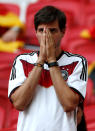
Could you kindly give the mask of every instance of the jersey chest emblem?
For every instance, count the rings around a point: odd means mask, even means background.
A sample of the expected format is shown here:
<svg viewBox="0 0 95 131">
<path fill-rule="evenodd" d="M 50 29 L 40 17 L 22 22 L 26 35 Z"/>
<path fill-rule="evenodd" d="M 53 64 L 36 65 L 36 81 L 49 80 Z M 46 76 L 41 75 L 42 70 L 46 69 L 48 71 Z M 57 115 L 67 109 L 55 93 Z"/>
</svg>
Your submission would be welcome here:
<svg viewBox="0 0 95 131">
<path fill-rule="evenodd" d="M 76 65 L 77 65 L 78 62 L 74 62 L 68 65 L 60 66 L 61 72 L 64 79 L 66 81 L 71 74 L 72 74 L 74 70 Z"/>
<path fill-rule="evenodd" d="M 65 70 L 61 70 L 62 75 L 65 81 L 68 79 L 68 72 Z"/>
</svg>

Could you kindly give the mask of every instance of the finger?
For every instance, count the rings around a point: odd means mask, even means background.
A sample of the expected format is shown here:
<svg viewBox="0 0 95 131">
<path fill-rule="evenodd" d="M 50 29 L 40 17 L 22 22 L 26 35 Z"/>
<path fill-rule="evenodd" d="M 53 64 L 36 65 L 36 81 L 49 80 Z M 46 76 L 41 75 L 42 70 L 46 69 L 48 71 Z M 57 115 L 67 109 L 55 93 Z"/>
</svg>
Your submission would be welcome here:
<svg viewBox="0 0 95 131">
<path fill-rule="evenodd" d="M 46 33 L 46 27 L 44 27 L 44 33 Z"/>
<path fill-rule="evenodd" d="M 42 35 L 40 35 L 41 39 L 40 37 L 41 40 L 40 45 L 45 45 L 46 41 L 46 34 L 44 30 L 43 31 Z"/>
<path fill-rule="evenodd" d="M 49 29 L 47 27 L 46 32 L 46 33 L 49 38 L 51 34 L 50 33 Z"/>
<path fill-rule="evenodd" d="M 45 45 L 46 43 L 46 27 L 44 27 L 42 38 Z"/>
<path fill-rule="evenodd" d="M 46 33 L 44 31 L 42 37 L 43 42 L 44 46 L 46 43 Z"/>
<path fill-rule="evenodd" d="M 53 36 L 52 35 L 49 29 L 47 29 L 46 32 L 46 42 L 48 42 L 48 44 L 51 44 L 49 45 L 54 44 Z"/>
<path fill-rule="evenodd" d="M 47 28 L 46 31 L 46 46 L 48 46 L 50 42 L 49 40 L 49 36 Z"/>
<path fill-rule="evenodd" d="M 46 30 L 48 35 L 51 36 L 52 36 L 52 32 L 51 34 L 50 29 L 46 28 L 48 29 Z"/>
</svg>

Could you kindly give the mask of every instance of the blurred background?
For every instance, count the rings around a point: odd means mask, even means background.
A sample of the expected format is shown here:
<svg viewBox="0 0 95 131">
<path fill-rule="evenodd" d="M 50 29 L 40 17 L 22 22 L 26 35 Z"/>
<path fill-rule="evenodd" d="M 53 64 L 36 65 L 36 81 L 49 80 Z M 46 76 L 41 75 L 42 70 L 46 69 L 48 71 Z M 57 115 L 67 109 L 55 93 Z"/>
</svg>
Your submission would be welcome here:
<svg viewBox="0 0 95 131">
<path fill-rule="evenodd" d="M 95 131 L 95 0 L 0 0 L 0 131 L 16 131 L 17 120 L 18 116 L 18 111 L 13 107 L 8 98 L 8 81 L 14 58 L 18 55 L 23 53 L 27 53 L 32 51 L 35 50 L 39 50 L 39 44 L 36 38 L 33 20 L 34 20 L 34 14 L 41 8 L 46 5 L 52 5 L 60 9 L 65 12 L 67 19 L 67 27 L 65 35 L 61 42 L 61 48 L 66 51 L 70 51 L 72 53 L 77 53 L 85 57 L 88 61 L 88 76 L 89 76 L 87 85 L 87 89 L 86 98 L 84 104 L 84 112 L 88 131 Z"/>
</svg>

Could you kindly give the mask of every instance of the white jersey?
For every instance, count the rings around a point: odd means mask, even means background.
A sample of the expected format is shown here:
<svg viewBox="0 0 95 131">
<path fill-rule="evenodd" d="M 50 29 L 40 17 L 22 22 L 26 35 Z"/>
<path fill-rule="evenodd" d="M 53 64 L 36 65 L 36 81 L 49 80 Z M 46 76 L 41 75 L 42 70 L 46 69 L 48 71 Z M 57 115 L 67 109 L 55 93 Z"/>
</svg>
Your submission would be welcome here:
<svg viewBox="0 0 95 131">
<path fill-rule="evenodd" d="M 76 110 L 69 112 L 68 113 L 64 112 L 64 109 L 60 103 L 57 96 L 50 77 L 49 69 L 47 63 L 45 63 L 38 86 L 36 88 L 36 93 L 34 98 L 32 102 L 26 110 L 20 112 L 18 120 L 17 131 L 72 131 L 77 131 L 77 126 L 76 117 L 77 113 Z M 69 87 L 77 93 L 84 99 L 86 93 L 87 75 L 87 63 L 84 57 L 66 52 L 63 52 L 57 60 L 59 66 L 62 73 L 63 78 L 67 83 Z M 14 90 L 22 84 L 28 76 L 29 73 L 33 68 L 38 58 L 38 53 L 36 52 L 31 52 L 33 53 L 29 53 L 20 55 L 15 59 L 11 73 L 9 82 L 8 97 L 10 97 L 10 96 Z"/>
</svg>

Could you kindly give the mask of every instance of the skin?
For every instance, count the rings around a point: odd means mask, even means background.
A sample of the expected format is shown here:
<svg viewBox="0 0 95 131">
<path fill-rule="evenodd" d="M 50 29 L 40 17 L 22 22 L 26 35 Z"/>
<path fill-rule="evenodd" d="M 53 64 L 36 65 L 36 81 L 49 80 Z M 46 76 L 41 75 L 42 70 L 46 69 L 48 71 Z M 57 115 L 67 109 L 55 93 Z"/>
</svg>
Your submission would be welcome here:
<svg viewBox="0 0 95 131">
<path fill-rule="evenodd" d="M 83 113 L 83 109 L 82 111 L 81 107 L 78 107 L 77 116 L 77 125 L 79 125 L 82 119 Z"/>
<path fill-rule="evenodd" d="M 1 39 L 6 42 L 15 41 L 16 41 L 17 36 L 18 38 L 19 32 L 20 31 L 16 31 L 11 29 L 9 30 L 4 34 L 2 35 Z"/>
<path fill-rule="evenodd" d="M 37 29 L 36 34 L 37 37 L 40 44 L 40 53 L 37 62 L 43 64 L 46 60 L 48 63 L 55 62 L 57 57 L 59 56 L 61 52 L 60 43 L 61 40 L 64 35 L 64 31 L 60 31 L 59 25 L 57 20 L 53 22 L 48 24 L 40 24 Z M 42 67 L 37 67 L 36 65 L 31 72 L 30 72 L 28 77 L 24 83 L 18 88 L 16 90 L 11 96 L 11 98 L 16 109 L 21 110 L 25 110 L 32 101 L 35 93 L 35 90 L 36 88 L 41 75 L 42 69 Z M 60 103 L 61 103 L 63 107 L 65 112 L 68 112 L 74 110 L 79 103 L 79 95 L 73 92 L 70 88 L 66 83 L 63 78 L 59 67 L 55 66 L 50 68 L 50 74 L 54 87 Z"/>
</svg>

